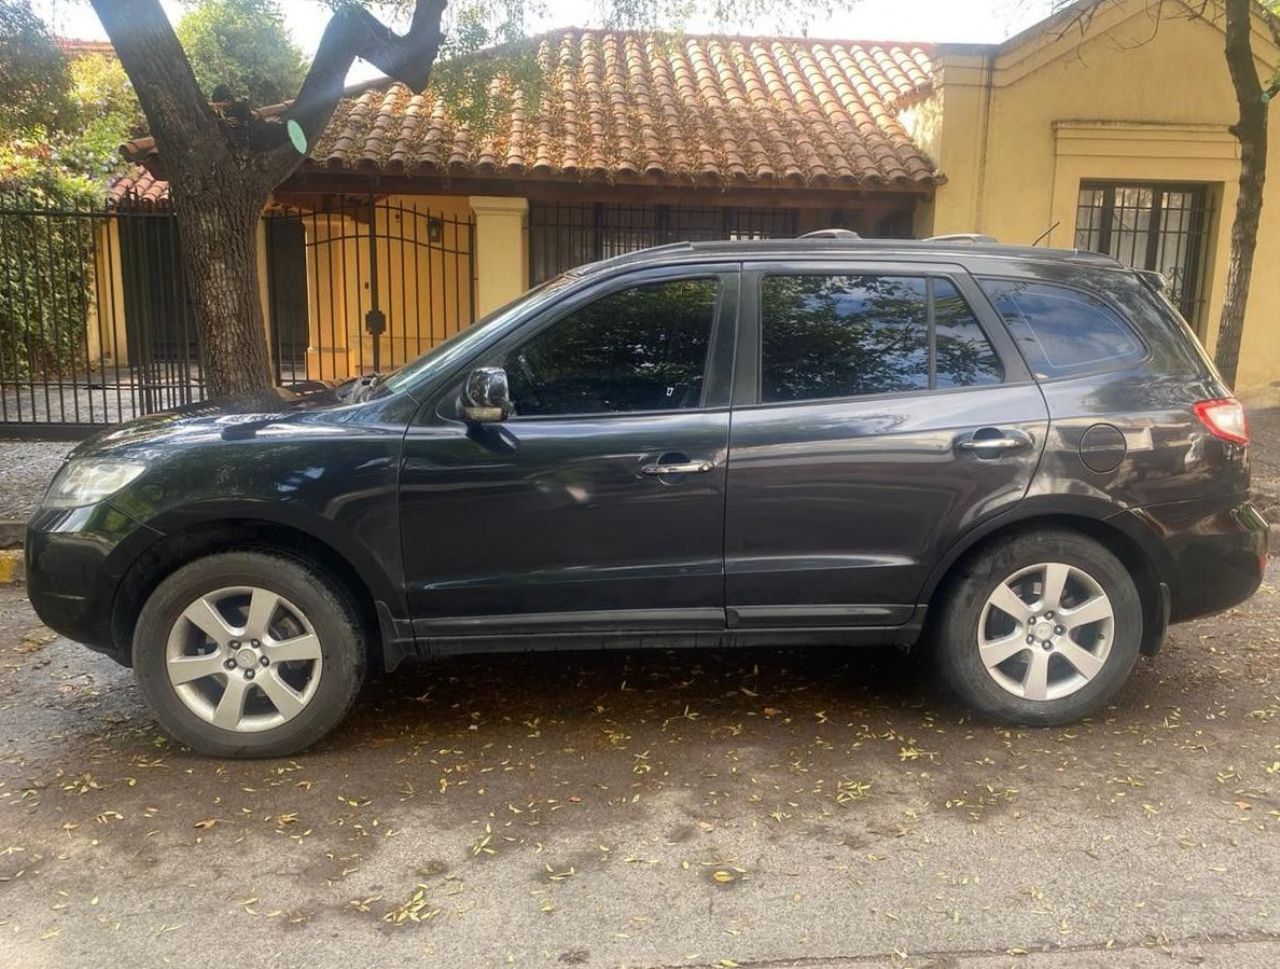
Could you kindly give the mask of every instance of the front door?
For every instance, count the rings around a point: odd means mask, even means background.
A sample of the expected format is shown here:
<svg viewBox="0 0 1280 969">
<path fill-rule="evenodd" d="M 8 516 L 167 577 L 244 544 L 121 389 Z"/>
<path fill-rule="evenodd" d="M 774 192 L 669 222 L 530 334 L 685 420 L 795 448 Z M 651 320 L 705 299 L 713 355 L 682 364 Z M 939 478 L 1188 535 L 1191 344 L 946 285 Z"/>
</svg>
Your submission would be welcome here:
<svg viewBox="0 0 1280 969">
<path fill-rule="evenodd" d="M 908 622 L 929 570 L 965 529 L 1020 502 L 1028 487 L 1048 430 L 1046 404 L 1011 341 L 968 274 L 956 266 L 869 264 L 762 269 L 743 275 L 744 324 L 731 434 L 726 528 L 727 612 L 730 627 L 892 626 Z"/>
<path fill-rule="evenodd" d="M 425 406 L 406 437 L 401 479 L 401 528 L 409 600 L 419 637 L 508 636 L 513 634 L 721 630 L 724 626 L 723 528 L 730 386 L 738 281 L 736 269 L 691 269 L 672 279 L 671 270 L 638 273 L 577 293 L 523 326 L 470 366 L 502 366 L 510 384 L 514 415 L 499 424 L 468 425 L 457 418 L 457 386 Z"/>
</svg>

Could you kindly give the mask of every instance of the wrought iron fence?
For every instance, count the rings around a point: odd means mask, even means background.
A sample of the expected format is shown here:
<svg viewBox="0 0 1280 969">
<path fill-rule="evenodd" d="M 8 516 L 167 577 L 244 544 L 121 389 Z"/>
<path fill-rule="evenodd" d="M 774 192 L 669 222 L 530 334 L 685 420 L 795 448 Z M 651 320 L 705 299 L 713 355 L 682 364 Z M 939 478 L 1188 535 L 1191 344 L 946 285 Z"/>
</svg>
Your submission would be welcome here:
<svg viewBox="0 0 1280 969">
<path fill-rule="evenodd" d="M 165 206 L 52 208 L 27 198 L 0 198 L 0 433 L 74 433 L 203 399 L 205 391 L 198 336 L 179 258 L 177 217 Z M 337 381 L 372 370 L 389 369 L 419 355 L 475 319 L 474 226 L 466 210 L 434 211 L 408 200 L 318 197 L 265 213 L 262 226 L 262 295 L 276 377 L 282 385 L 308 380 Z"/>
<path fill-rule="evenodd" d="M 667 205 L 635 205 L 600 203 L 532 203 L 528 215 L 530 281 L 535 284 L 581 264 L 671 242 L 783 238 L 796 236 L 797 214 L 792 208 L 690 207 Z"/>
</svg>

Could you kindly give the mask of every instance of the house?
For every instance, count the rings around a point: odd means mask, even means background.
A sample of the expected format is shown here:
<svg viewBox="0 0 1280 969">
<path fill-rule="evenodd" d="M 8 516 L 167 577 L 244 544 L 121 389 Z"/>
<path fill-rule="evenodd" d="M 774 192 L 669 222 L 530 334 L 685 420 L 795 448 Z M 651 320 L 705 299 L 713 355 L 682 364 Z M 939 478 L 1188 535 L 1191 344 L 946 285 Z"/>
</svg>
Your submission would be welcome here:
<svg viewBox="0 0 1280 969">
<path fill-rule="evenodd" d="M 832 225 L 887 238 L 978 231 L 1006 242 L 1095 249 L 1166 276 L 1170 294 L 1206 345 L 1213 348 L 1223 296 L 1239 167 L 1234 97 L 1223 54 L 1222 13 L 1215 4 L 1116 0 L 1084 18 L 1077 3 L 1002 44 L 987 46 L 708 36 L 663 37 L 624 32 L 566 29 L 534 39 L 548 84 L 528 115 L 518 102 L 485 134 L 457 122 L 440 99 L 385 80 L 352 90 L 301 168 L 277 190 L 261 234 L 263 296 L 281 375 L 338 378 L 412 358 L 530 286 L 582 262 L 676 239 L 785 237 Z M 1280 372 L 1280 280 L 1266 269 L 1270 254 L 1280 250 L 1280 200 L 1265 207 L 1236 390 L 1248 396 L 1266 392 Z M 140 168 L 111 189 L 121 211 L 162 211 L 167 187 L 147 170 L 164 171 L 152 142 L 144 138 L 125 147 Z M 1270 76 L 1280 58 L 1275 25 L 1259 6 L 1253 40 L 1260 73 Z M 1271 186 L 1280 185 L 1280 124 L 1272 127 Z"/>
</svg>

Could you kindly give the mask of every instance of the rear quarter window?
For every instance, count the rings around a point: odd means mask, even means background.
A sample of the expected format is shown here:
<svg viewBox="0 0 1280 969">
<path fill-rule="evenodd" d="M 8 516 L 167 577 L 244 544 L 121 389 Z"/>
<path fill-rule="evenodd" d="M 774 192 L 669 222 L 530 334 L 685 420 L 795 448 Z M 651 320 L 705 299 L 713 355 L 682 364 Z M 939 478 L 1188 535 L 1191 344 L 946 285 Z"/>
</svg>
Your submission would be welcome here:
<svg viewBox="0 0 1280 969">
<path fill-rule="evenodd" d="M 979 282 L 1008 327 L 1031 370 L 1042 379 L 1082 375 L 1116 368 L 1146 358 L 1147 349 L 1130 325 L 1106 302 L 1078 289 L 1035 281 L 980 278 Z"/>
</svg>

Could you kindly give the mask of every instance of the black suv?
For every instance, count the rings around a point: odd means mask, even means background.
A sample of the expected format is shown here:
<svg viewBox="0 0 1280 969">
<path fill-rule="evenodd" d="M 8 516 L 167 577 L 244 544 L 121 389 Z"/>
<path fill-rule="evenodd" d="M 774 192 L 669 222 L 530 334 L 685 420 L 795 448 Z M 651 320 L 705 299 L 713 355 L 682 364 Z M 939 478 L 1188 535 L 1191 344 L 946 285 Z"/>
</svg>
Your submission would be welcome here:
<svg viewBox="0 0 1280 969">
<path fill-rule="evenodd" d="M 28 595 L 49 626 L 130 666 L 159 721 L 182 742 L 216 755 L 284 755 L 311 744 L 343 719 L 371 662 L 391 670 L 407 658 L 489 650 L 653 645 L 930 644 L 952 686 L 984 714 L 1023 724 L 1058 724 L 1094 711 L 1121 686 L 1139 654 L 1157 652 L 1168 624 L 1239 604 L 1260 585 L 1268 528 L 1248 502 L 1248 437 L 1244 415 L 1155 280 L 1097 254 L 952 241 L 887 242 L 808 240 L 671 245 L 590 265 L 549 281 L 394 374 L 235 406 L 205 405 L 144 418 L 104 432 L 75 449 L 28 527 Z"/>
</svg>

